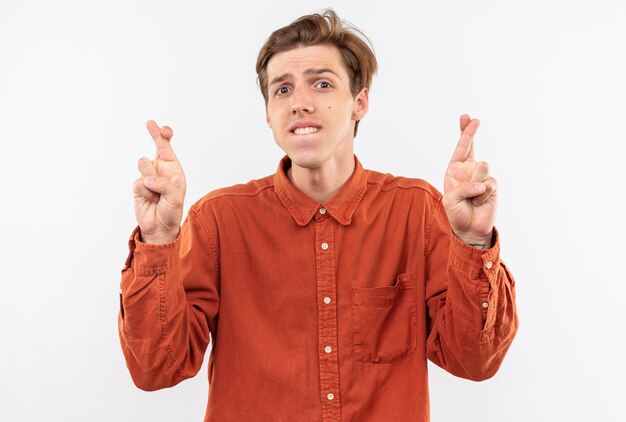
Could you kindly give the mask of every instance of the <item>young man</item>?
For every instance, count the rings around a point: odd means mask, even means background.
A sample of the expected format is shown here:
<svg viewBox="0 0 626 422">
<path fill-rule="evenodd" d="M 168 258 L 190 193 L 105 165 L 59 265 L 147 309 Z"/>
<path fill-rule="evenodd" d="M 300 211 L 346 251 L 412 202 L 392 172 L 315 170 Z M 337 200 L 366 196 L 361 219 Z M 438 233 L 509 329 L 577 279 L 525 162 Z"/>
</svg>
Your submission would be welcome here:
<svg viewBox="0 0 626 422">
<path fill-rule="evenodd" d="M 498 369 L 517 329 L 514 280 L 500 259 L 498 235 L 494 227 L 497 185 L 486 164 L 474 161 L 472 140 L 479 123 L 465 115 L 460 118 L 461 137 L 445 175 L 445 192 L 443 196 L 426 182 L 364 170 L 352 151 L 358 123 L 368 111 L 368 89 L 376 69 L 375 56 L 356 30 L 346 27 L 331 10 L 321 15 L 308 15 L 273 33 L 261 49 L 257 63 L 260 86 L 266 102 L 267 122 L 285 155 L 274 175 L 211 193 L 192 206 L 180 230 L 186 178 L 170 144 L 173 132 L 150 121 L 147 126 L 157 148 L 156 160 L 140 159 L 141 178 L 134 183 L 136 215 L 139 225 L 130 238 L 130 253 L 122 275 L 119 333 L 128 368 L 137 387 L 147 390 L 169 387 L 197 374 L 210 339 L 209 379 L 210 389 L 205 421 L 427 421 L 429 417 L 427 358 L 454 375 L 475 380 L 490 378 Z"/>
</svg>

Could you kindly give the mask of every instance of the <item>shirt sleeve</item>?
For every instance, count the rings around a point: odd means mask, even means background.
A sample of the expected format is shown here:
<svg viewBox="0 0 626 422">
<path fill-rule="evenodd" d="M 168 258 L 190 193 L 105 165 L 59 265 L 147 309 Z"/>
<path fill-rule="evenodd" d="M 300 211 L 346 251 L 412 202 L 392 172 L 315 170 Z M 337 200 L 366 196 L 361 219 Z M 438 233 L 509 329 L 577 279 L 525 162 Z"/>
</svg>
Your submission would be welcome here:
<svg viewBox="0 0 626 422">
<path fill-rule="evenodd" d="M 141 389 L 154 390 L 172 386 L 195 375 L 201 367 L 211 334 L 215 336 L 219 296 L 217 253 L 215 243 L 205 225 L 192 208 L 182 227 L 178 237 L 174 242 L 164 245 L 145 244 L 140 241 L 139 226 L 133 232 L 129 241 L 130 252 L 123 270 L 120 288 L 120 310 L 118 320 L 118 331 L 126 363 L 134 383 Z"/>
<path fill-rule="evenodd" d="M 515 280 L 500 258 L 500 245 L 498 232 L 494 227 L 493 248 L 483 250 L 466 245 L 453 234 L 440 199 L 435 204 L 428 230 L 425 250 L 426 274 L 426 293 L 429 331 L 427 341 L 427 355 L 430 360 L 450 373 L 463 378 L 479 381 L 492 377 L 498 370 L 517 331 L 518 321 L 515 299 Z"/>
</svg>

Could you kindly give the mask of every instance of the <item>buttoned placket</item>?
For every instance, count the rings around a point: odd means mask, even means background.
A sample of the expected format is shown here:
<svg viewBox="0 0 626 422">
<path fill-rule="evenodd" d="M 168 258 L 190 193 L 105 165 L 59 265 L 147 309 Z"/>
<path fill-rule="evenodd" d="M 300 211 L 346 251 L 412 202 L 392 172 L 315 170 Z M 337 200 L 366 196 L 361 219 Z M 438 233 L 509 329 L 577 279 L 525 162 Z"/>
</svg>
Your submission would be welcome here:
<svg viewBox="0 0 626 422">
<path fill-rule="evenodd" d="M 337 294 L 334 255 L 334 228 L 335 220 L 327 213 L 325 208 L 320 207 L 314 216 L 315 232 L 316 270 L 318 314 L 318 353 L 320 373 L 322 416 L 322 421 L 341 421 L 341 400 L 339 378 L 339 370 L 337 348 L 338 340 L 336 294 Z"/>
<path fill-rule="evenodd" d="M 486 322 L 488 318 L 490 294 L 493 290 L 493 285 L 496 279 L 496 274 L 493 261 L 492 253 L 488 253 L 482 256 L 483 262 L 483 270 L 488 280 L 485 284 L 485 288 L 483 290 L 481 294 L 481 304 L 483 317 Z"/>
</svg>

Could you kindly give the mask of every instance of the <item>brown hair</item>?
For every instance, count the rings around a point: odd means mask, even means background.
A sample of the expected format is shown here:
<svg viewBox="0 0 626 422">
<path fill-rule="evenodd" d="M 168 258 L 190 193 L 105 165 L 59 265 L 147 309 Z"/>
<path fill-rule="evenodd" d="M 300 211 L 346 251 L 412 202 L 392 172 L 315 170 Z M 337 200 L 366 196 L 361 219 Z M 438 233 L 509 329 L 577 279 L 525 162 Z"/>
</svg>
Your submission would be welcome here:
<svg viewBox="0 0 626 422">
<path fill-rule="evenodd" d="M 258 77 L 258 81 L 266 106 L 268 102 L 268 93 L 267 66 L 269 61 L 274 54 L 290 50 L 299 47 L 327 44 L 334 46 L 338 49 L 343 59 L 350 81 L 350 87 L 353 97 L 364 88 L 369 88 L 373 77 L 377 69 L 377 62 L 371 47 L 371 43 L 365 34 L 352 25 L 340 19 L 332 9 L 327 9 L 321 14 L 317 13 L 303 16 L 288 25 L 273 32 L 261 48 L 257 57 L 256 70 Z M 358 120 L 355 125 L 354 135 L 356 136 L 358 125 Z"/>
</svg>

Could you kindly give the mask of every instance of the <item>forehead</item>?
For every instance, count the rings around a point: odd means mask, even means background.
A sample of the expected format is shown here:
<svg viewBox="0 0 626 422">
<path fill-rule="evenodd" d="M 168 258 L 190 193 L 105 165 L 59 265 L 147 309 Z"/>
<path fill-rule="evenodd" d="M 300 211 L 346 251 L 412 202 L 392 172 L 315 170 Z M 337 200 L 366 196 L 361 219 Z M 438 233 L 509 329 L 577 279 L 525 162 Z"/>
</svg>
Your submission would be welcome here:
<svg viewBox="0 0 626 422">
<path fill-rule="evenodd" d="M 329 45 L 314 45 L 316 46 L 297 47 L 293 49 L 274 54 L 270 59 L 267 66 L 267 75 L 269 80 L 275 77 L 288 73 L 298 76 L 308 69 L 325 68 L 330 69 L 342 78 L 347 77 L 347 72 L 340 52 L 337 47 Z"/>
</svg>

